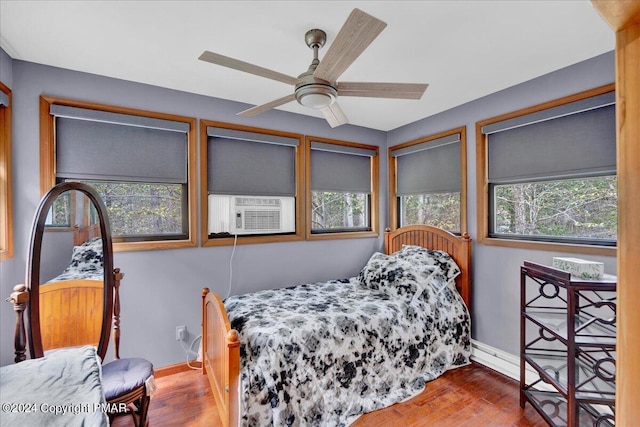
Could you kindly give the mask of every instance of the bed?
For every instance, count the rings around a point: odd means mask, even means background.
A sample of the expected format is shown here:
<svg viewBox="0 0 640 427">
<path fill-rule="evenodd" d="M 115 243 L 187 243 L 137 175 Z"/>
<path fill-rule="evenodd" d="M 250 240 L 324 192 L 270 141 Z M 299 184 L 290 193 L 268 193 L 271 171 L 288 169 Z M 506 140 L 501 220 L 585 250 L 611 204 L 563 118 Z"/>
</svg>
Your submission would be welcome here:
<svg viewBox="0 0 640 427">
<path fill-rule="evenodd" d="M 93 237 L 83 243 L 78 242 L 73 248 L 71 260 L 61 274 L 41 285 L 39 289 L 39 306 L 40 324 L 43 349 L 58 348 L 63 346 L 92 345 L 97 345 L 100 337 L 102 322 L 102 312 L 93 308 L 102 306 L 104 295 L 104 267 L 102 245 L 102 239 L 98 237 Z M 69 319 L 78 319 L 74 323 L 78 326 L 72 330 L 62 329 L 59 323 L 53 320 L 62 316 Z M 65 301 L 77 301 L 73 304 L 64 304 Z"/>
<path fill-rule="evenodd" d="M 24 361 L 17 364 L 0 367 L 0 394 L 2 398 L 2 412 L 0 418 L 2 426 L 66 426 L 109 426 L 109 421 L 106 412 L 107 408 L 101 382 L 101 365 L 95 347 L 91 346 L 60 349 L 43 357 Z"/>
<path fill-rule="evenodd" d="M 305 425 L 349 425 L 361 415 L 407 399 L 422 392 L 426 383 L 449 369 L 468 364 L 470 355 L 470 323 L 469 312 L 471 289 L 470 273 L 471 241 L 468 235 L 460 237 L 437 228 L 426 226 L 411 226 L 385 232 L 385 253 L 374 253 L 356 277 L 229 297 L 224 301 L 215 293 L 203 288 L 202 297 L 203 332 L 202 345 L 203 373 L 207 374 L 223 426 L 274 425 L 298 426 Z"/>
</svg>

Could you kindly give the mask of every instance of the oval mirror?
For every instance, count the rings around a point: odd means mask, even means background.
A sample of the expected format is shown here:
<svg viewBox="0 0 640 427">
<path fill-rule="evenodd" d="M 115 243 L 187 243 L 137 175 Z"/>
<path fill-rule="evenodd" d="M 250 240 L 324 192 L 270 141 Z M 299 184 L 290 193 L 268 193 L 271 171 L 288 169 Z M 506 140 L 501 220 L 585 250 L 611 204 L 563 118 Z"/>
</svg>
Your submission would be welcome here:
<svg viewBox="0 0 640 427">
<path fill-rule="evenodd" d="M 113 306 L 113 270 L 111 234 L 105 207 L 100 197 L 89 185 L 73 182 L 58 184 L 44 196 L 37 210 L 32 229 L 27 276 L 27 282 L 30 295 L 29 306 L 29 345 L 31 358 L 42 357 L 45 352 L 59 348 L 86 345 L 95 345 L 102 360 L 107 350 L 111 326 Z"/>
</svg>

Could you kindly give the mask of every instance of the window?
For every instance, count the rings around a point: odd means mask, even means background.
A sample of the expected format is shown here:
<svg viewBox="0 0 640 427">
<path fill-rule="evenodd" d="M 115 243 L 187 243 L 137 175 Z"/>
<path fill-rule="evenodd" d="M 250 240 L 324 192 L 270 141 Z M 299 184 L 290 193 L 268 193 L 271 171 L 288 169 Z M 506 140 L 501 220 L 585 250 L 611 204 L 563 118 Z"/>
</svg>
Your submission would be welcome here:
<svg viewBox="0 0 640 427">
<path fill-rule="evenodd" d="M 13 258 L 13 221 L 12 198 L 11 165 L 11 93 L 10 89 L 0 82 L 0 261 Z"/>
<path fill-rule="evenodd" d="M 206 135 L 206 142 L 201 144 L 202 203 L 202 246 L 228 245 L 236 243 L 258 243 L 299 240 L 304 236 L 303 225 L 300 220 L 304 201 L 302 194 L 301 160 L 304 152 L 302 146 L 302 135 L 217 122 L 201 120 L 201 135 Z"/>
<path fill-rule="evenodd" d="M 101 196 L 109 214 L 115 250 L 129 250 L 175 248 L 195 245 L 195 119 L 185 117 L 65 100 L 41 97 L 41 114 L 44 118 L 42 132 L 41 184 L 43 192 L 58 182 L 77 181 L 91 185 Z"/>
<path fill-rule="evenodd" d="M 318 239 L 377 236 L 378 232 L 377 216 L 378 206 L 378 147 L 369 145 L 332 140 L 315 137 L 307 137 L 307 193 L 310 197 L 310 203 L 307 215 L 308 227 L 307 239 Z"/>
<path fill-rule="evenodd" d="M 50 228 L 57 228 L 66 230 L 71 229 L 76 222 L 75 213 L 75 209 L 72 209 L 72 206 L 75 206 L 75 201 L 71 201 L 72 197 L 75 198 L 77 192 L 66 192 L 57 197 L 52 204 L 45 221 L 45 227 Z"/>
<path fill-rule="evenodd" d="M 397 227 L 420 224 L 435 226 L 459 234 L 466 231 L 466 127 L 461 127 L 395 146 L 389 149 L 390 158 L 389 163 L 391 181 L 390 186 L 390 223 Z"/>
<path fill-rule="evenodd" d="M 479 231 L 484 229 L 482 243 L 510 245 L 535 245 L 561 244 L 568 250 L 576 252 L 601 253 L 598 247 L 615 247 L 617 239 L 617 186 L 616 163 L 615 94 L 613 84 L 525 110 L 478 123 L 478 174 L 486 179 L 479 183 Z"/>
</svg>

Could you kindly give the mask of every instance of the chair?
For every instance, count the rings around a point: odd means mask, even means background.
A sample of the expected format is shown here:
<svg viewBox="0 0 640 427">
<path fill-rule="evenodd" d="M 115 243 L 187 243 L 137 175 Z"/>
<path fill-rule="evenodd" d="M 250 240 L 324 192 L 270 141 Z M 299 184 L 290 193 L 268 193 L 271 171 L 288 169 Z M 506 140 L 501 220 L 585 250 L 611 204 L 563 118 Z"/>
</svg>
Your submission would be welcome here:
<svg viewBox="0 0 640 427">
<path fill-rule="evenodd" d="M 119 292 L 120 282 L 124 275 L 117 267 L 114 271 L 114 288 L 113 321 L 115 360 L 107 363 L 102 366 L 103 387 L 108 404 L 125 404 L 127 408 L 126 413 L 114 412 L 109 414 L 110 418 L 120 415 L 129 414 L 133 417 L 136 427 L 146 427 L 148 423 L 148 409 L 151 395 L 155 389 L 154 372 L 153 365 L 148 360 L 141 358 L 119 358 L 120 327 L 120 305 Z"/>
</svg>

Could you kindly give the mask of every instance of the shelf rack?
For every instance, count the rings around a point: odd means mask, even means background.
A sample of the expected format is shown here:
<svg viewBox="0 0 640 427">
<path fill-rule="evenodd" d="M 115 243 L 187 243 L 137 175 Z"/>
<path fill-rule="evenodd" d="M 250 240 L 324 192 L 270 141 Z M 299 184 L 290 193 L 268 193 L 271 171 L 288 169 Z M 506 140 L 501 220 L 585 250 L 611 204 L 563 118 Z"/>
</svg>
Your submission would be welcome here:
<svg viewBox="0 0 640 427">
<path fill-rule="evenodd" d="M 573 277 L 568 272 L 526 261 L 521 268 L 521 353 L 520 376 L 520 406 L 530 403 L 551 426 L 583 426 L 606 427 L 615 425 L 616 304 L 616 276 L 606 275 L 600 280 L 590 280 Z M 527 382 L 525 376 L 528 366 L 538 374 L 538 379 Z"/>
</svg>

